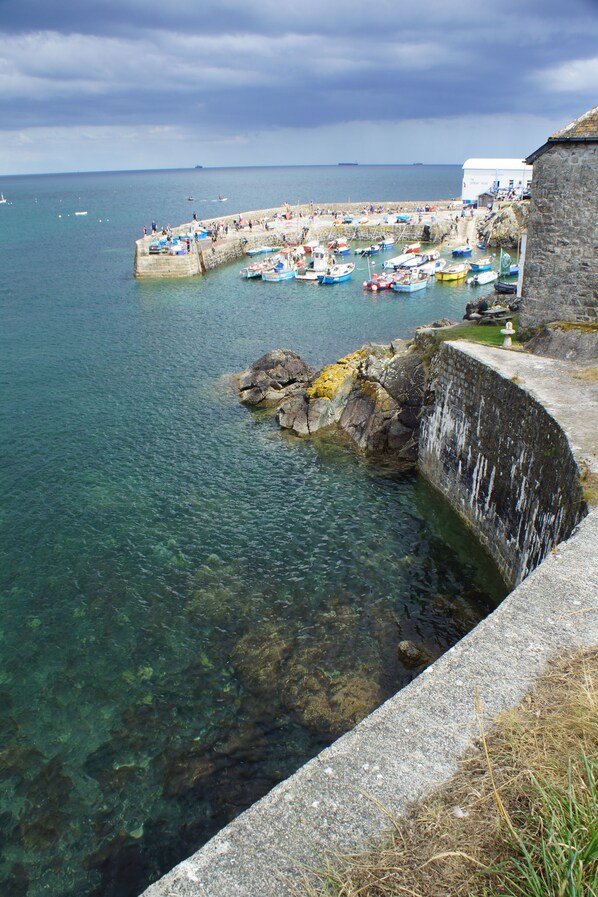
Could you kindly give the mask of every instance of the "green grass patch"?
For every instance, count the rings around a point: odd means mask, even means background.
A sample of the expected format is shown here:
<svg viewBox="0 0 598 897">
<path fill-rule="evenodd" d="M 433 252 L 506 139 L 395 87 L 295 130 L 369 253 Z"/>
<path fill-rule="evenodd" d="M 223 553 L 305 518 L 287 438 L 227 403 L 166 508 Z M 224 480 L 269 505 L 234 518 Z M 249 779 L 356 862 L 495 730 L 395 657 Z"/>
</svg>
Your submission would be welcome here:
<svg viewBox="0 0 598 897">
<path fill-rule="evenodd" d="M 480 324 L 473 322 L 464 322 L 452 328 L 440 330 L 435 334 L 439 343 L 448 340 L 467 340 L 481 344 L 499 347 L 503 345 L 504 337 L 501 331 L 505 326 L 506 321 L 498 323 L 486 324 Z M 513 315 L 511 319 L 514 329 L 517 330 L 518 324 L 518 315 Z"/>
</svg>

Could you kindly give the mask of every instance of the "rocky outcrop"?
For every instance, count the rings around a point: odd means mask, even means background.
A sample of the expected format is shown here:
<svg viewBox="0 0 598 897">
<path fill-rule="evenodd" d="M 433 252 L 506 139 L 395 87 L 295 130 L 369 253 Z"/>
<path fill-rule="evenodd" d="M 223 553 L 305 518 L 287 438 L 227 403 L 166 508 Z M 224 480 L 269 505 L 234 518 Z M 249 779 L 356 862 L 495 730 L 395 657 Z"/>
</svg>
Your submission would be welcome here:
<svg viewBox="0 0 598 897">
<path fill-rule="evenodd" d="M 276 349 L 267 353 L 236 377 L 241 402 L 248 405 L 276 406 L 285 398 L 305 388 L 315 373 L 296 353 L 286 349 Z"/>
<path fill-rule="evenodd" d="M 497 212 L 484 221 L 478 229 L 479 238 L 489 247 L 500 247 L 517 248 L 521 234 L 527 225 L 528 213 L 528 202 L 514 202 L 505 205 Z"/>
<path fill-rule="evenodd" d="M 417 453 L 417 435 L 420 411 L 425 391 L 426 376 L 422 356 L 418 350 L 403 341 L 396 341 L 388 345 L 368 345 L 322 370 L 306 389 L 281 404 L 277 416 L 280 426 L 299 436 L 312 435 L 320 430 L 334 425 L 349 437 L 358 448 L 370 456 L 392 452 L 400 460 L 415 461 Z"/>
</svg>

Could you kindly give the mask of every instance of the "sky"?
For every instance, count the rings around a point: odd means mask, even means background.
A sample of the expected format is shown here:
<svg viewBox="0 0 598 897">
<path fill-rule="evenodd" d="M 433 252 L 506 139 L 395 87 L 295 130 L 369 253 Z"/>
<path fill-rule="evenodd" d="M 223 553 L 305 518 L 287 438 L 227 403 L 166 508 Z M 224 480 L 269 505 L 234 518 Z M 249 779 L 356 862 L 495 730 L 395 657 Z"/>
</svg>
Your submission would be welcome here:
<svg viewBox="0 0 598 897">
<path fill-rule="evenodd" d="M 163 0 L 0 0 L 0 174 L 250 165 L 325 164 L 354 160 L 362 164 L 462 164 L 467 157 L 525 157 L 564 125 L 598 103 L 598 0 L 429 0 L 424 4 L 402 0 L 221 0 L 174 3 Z"/>
</svg>

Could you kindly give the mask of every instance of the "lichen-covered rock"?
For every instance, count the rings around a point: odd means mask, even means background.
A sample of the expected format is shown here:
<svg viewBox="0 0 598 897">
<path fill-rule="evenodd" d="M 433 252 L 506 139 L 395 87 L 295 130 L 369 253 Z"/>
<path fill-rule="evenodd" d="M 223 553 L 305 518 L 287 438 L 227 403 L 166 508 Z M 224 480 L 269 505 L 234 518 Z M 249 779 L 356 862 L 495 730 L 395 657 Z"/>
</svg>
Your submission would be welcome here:
<svg viewBox="0 0 598 897">
<path fill-rule="evenodd" d="M 260 358 L 237 376 L 237 383 L 241 401 L 245 404 L 253 406 L 259 405 L 274 406 L 290 395 L 304 389 L 314 375 L 316 371 L 306 364 L 297 353 L 284 349 L 275 349 Z"/>
</svg>

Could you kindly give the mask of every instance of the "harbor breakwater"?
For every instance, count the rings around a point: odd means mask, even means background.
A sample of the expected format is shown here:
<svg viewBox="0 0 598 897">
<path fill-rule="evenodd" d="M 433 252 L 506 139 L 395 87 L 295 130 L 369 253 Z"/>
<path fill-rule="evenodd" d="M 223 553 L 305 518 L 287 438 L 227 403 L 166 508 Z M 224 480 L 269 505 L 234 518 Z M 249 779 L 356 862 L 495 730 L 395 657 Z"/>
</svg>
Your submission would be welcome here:
<svg viewBox="0 0 598 897">
<path fill-rule="evenodd" d="M 208 844 L 145 892 L 146 897 L 275 897 L 292 894 L 307 869 L 323 865 L 330 852 L 359 849 L 388 826 L 388 818 L 403 813 L 410 802 L 443 783 L 456 769 L 459 756 L 472 745 L 478 730 L 477 699 L 489 718 L 518 702 L 557 651 L 567 647 L 594 645 L 598 639 L 598 574 L 595 554 L 598 512 L 586 513 L 581 484 L 583 470 L 598 472 L 594 441 L 596 428 L 596 385 L 575 380 L 575 366 L 548 359 L 470 344 L 447 343 L 433 359 L 420 435 L 420 463 L 422 471 L 462 514 L 488 546 L 516 586 L 499 608 L 409 685 L 221 831 Z"/>
<path fill-rule="evenodd" d="M 417 220 L 412 223 L 388 224 L 380 218 L 398 205 L 389 203 L 377 203 L 376 208 L 382 211 L 368 223 L 358 223 L 363 216 L 363 211 L 355 211 L 355 221 L 346 225 L 332 218 L 335 212 L 352 211 L 348 204 L 326 204 L 326 214 L 316 214 L 307 206 L 293 207 L 292 217 L 283 218 L 281 207 L 257 210 L 219 217 L 203 221 L 207 227 L 222 225 L 229 228 L 227 235 L 219 237 L 214 243 L 209 237 L 191 243 L 191 251 L 182 255 L 170 254 L 151 254 L 149 248 L 159 235 L 149 234 L 136 241 L 134 273 L 137 278 L 170 278 L 199 276 L 222 265 L 245 258 L 247 250 L 263 245 L 274 246 L 325 238 L 330 240 L 341 237 L 366 243 L 389 236 L 404 242 L 424 240 L 431 243 L 440 243 L 449 234 L 454 202 L 424 204 L 433 211 L 416 212 L 421 204 L 406 202 L 399 207 L 407 213 L 411 212 Z M 189 233 L 195 221 L 172 228 L 172 235 L 181 237 Z M 235 223 L 241 218 L 244 225 L 237 230 Z M 268 221 L 268 229 L 258 223 Z"/>
</svg>

